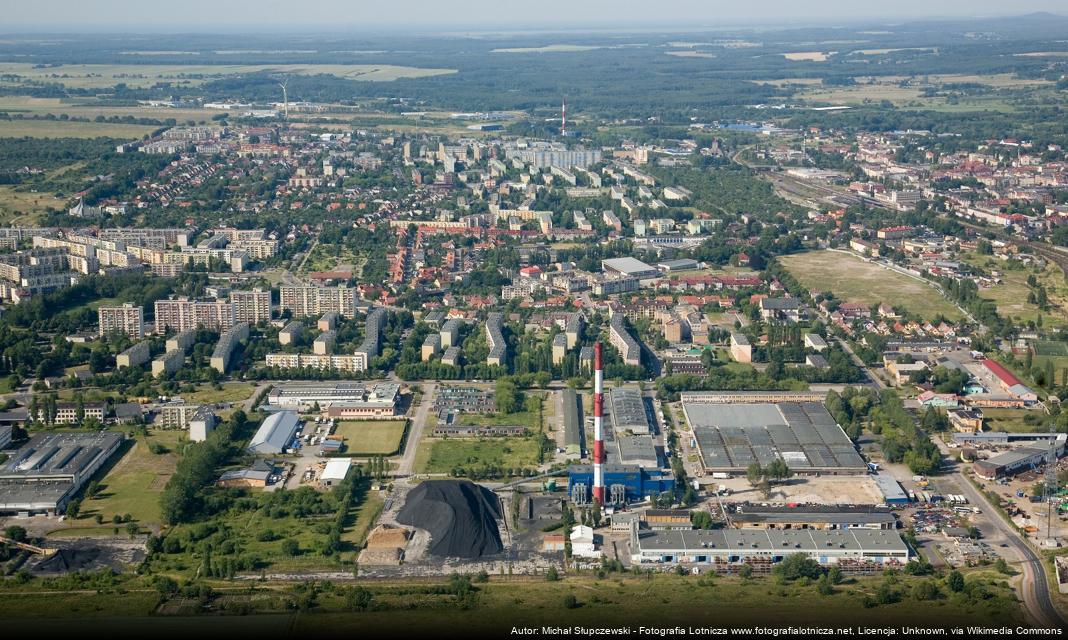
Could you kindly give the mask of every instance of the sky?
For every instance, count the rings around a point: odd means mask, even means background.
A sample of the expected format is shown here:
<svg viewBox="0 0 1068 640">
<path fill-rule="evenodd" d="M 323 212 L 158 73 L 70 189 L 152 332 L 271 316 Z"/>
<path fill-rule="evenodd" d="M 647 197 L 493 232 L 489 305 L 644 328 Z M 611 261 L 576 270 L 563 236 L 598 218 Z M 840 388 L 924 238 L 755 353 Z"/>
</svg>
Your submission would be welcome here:
<svg viewBox="0 0 1068 640">
<path fill-rule="evenodd" d="M 519 31 L 531 29 L 571 29 L 604 26 L 655 26 L 716 27 L 828 23 L 832 25 L 877 20 L 897 20 L 927 17 L 961 17 L 1015 15 L 1040 11 L 1068 14 L 1065 0 L 895 0 L 891 2 L 866 2 L 859 0 L 585 0 L 398 0 L 394 2 L 354 0 L 5 0 L 0 21 L 0 32 L 117 32 L 130 30 L 160 32 L 248 30 L 263 31 L 410 29 L 423 31 L 488 28 Z"/>
</svg>

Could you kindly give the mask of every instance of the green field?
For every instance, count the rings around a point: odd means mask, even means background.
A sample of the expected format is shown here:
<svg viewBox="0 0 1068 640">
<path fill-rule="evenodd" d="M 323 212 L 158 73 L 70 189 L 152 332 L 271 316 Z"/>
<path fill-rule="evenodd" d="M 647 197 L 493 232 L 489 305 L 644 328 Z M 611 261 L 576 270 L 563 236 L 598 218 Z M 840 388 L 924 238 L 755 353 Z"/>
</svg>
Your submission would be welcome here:
<svg viewBox="0 0 1068 640">
<path fill-rule="evenodd" d="M 159 128 L 154 126 L 131 124 L 116 124 L 62 120 L 35 120 L 17 119 L 15 120 L 0 120 L 0 138 L 26 137 L 47 138 L 114 138 L 124 140 L 138 139 Z"/>
<path fill-rule="evenodd" d="M 919 280 L 865 261 L 853 255 L 836 251 L 817 251 L 780 257 L 780 262 L 808 289 L 833 292 L 839 300 L 870 305 L 884 303 L 903 306 L 910 312 L 929 320 L 940 314 L 951 320 L 959 320 L 962 316 L 961 312 L 935 289 Z"/>
<path fill-rule="evenodd" d="M 392 455 L 398 452 L 405 431 L 406 421 L 402 420 L 383 421 L 363 420 L 339 422 L 333 436 L 343 439 L 345 443 L 344 452 L 350 455 Z"/>
<path fill-rule="evenodd" d="M 425 440 L 420 445 L 420 449 L 426 447 L 427 451 L 424 455 L 417 456 L 416 465 L 419 473 L 448 473 L 455 468 L 480 469 L 486 467 L 496 467 L 504 469 L 533 468 L 538 465 L 539 442 L 535 436 L 518 438 L 503 437 L 497 438 L 457 438 L 437 440 Z"/>
<path fill-rule="evenodd" d="M 1035 424 L 1029 424 L 1025 420 L 1026 415 L 1034 418 L 1041 418 L 1045 416 L 1035 411 L 1020 409 L 987 408 L 982 411 L 985 417 L 984 426 L 986 430 L 993 431 L 1016 433 L 1027 433 L 1046 430 L 1041 427 L 1041 423 Z"/>
<path fill-rule="evenodd" d="M 187 434 L 181 430 L 152 430 L 148 437 L 136 439 L 131 449 L 118 461 L 101 481 L 101 490 L 96 498 L 84 501 L 77 524 L 83 526 L 93 523 L 97 514 L 102 515 L 106 523 L 114 515 L 130 514 L 136 522 L 145 525 L 161 523 L 159 496 L 175 468 L 182 443 L 187 442 Z M 158 442 L 170 451 L 161 455 L 151 453 L 149 445 Z"/>
<path fill-rule="evenodd" d="M 980 296 L 993 300 L 997 306 L 999 314 L 1018 323 L 1036 321 L 1038 317 L 1042 317 L 1044 326 L 1068 326 L 1068 316 L 1065 312 L 1068 307 L 1068 285 L 1062 271 L 1053 264 L 1047 264 L 1043 270 L 1022 267 L 1008 269 L 1005 262 L 995 258 L 973 254 L 968 254 L 962 257 L 967 262 L 988 272 L 998 270 L 1002 283 L 980 289 Z M 1031 289 L 1027 283 L 1028 275 L 1034 275 L 1038 284 L 1045 288 L 1051 309 L 1044 312 L 1036 305 L 1027 301 Z"/>
<path fill-rule="evenodd" d="M 796 582 L 779 586 L 769 579 L 708 578 L 704 576 L 648 575 L 570 576 L 558 582 L 534 579 L 490 577 L 488 582 L 475 585 L 473 597 L 460 607 L 454 595 L 435 589 L 434 583 L 376 582 L 361 584 L 374 594 L 371 611 L 345 614 L 343 594 L 335 588 L 319 592 L 314 609 L 304 612 L 283 611 L 277 597 L 289 592 L 283 586 L 250 584 L 237 586 L 219 581 L 218 590 L 235 595 L 255 590 L 259 606 L 253 610 L 276 615 L 218 615 L 167 617 L 167 628 L 173 632 L 211 631 L 213 635 L 284 629 L 295 636 L 312 637 L 345 633 L 355 636 L 371 631 L 395 633 L 398 628 L 409 632 L 458 630 L 445 636 L 506 635 L 513 626 L 655 627 L 663 628 L 665 612 L 671 612 L 670 625 L 728 628 L 733 625 L 808 625 L 824 627 L 928 625 L 1013 627 L 1025 623 L 1022 610 L 1003 576 L 981 571 L 968 573 L 968 582 L 981 582 L 987 599 L 952 593 L 942 585 L 937 599 L 919 601 L 910 592 L 920 582 L 940 579 L 897 575 L 891 589 L 899 595 L 897 603 L 864 607 L 864 597 L 875 593 L 883 583 L 883 577 L 848 579 L 829 595 L 820 595 L 814 585 Z M 161 618 L 152 616 L 158 597 L 145 578 L 124 583 L 120 596 L 117 591 L 54 592 L 36 587 L 14 587 L 0 599 L 0 615 L 10 624 L 31 623 L 37 634 L 52 627 L 39 617 L 89 618 L 98 630 L 107 634 L 113 624 L 127 632 L 157 628 Z M 567 594 L 576 599 L 573 609 L 563 606 Z"/>
<path fill-rule="evenodd" d="M 532 432 L 539 432 L 541 427 L 538 421 L 539 417 L 537 412 L 522 411 L 508 414 L 498 413 L 485 414 L 469 413 L 457 414 L 457 423 L 461 425 L 494 426 L 505 426 L 520 425 Z M 544 418 L 548 419 L 551 415 L 553 402 L 544 402 Z"/>
</svg>

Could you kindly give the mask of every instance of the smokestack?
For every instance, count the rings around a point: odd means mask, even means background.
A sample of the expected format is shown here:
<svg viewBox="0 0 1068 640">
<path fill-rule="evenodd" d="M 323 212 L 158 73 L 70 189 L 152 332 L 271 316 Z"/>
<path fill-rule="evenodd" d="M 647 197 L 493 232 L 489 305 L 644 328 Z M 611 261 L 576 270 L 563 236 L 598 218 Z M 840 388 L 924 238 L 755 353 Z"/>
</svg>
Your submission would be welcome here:
<svg viewBox="0 0 1068 640">
<path fill-rule="evenodd" d="M 594 474 L 593 483 L 593 498 L 600 506 L 605 504 L 605 494 L 604 471 L 605 455 L 603 425 L 603 375 L 602 346 L 599 342 L 594 345 L 594 442 L 593 465 Z"/>
</svg>

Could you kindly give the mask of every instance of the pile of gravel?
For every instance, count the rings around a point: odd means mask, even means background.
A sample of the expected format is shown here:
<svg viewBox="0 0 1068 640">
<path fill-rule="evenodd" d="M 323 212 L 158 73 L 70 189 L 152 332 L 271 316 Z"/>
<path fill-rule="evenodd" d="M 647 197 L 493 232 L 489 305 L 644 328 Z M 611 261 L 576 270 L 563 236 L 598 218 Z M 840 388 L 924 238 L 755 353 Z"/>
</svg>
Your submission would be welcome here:
<svg viewBox="0 0 1068 640">
<path fill-rule="evenodd" d="M 496 521 L 502 517 L 502 509 L 499 499 L 492 491 L 466 480 L 425 481 L 409 493 L 404 506 L 396 516 L 399 523 L 427 530 L 432 537 L 428 550 L 431 555 L 464 558 L 477 558 L 503 552 L 503 546 Z"/>
</svg>

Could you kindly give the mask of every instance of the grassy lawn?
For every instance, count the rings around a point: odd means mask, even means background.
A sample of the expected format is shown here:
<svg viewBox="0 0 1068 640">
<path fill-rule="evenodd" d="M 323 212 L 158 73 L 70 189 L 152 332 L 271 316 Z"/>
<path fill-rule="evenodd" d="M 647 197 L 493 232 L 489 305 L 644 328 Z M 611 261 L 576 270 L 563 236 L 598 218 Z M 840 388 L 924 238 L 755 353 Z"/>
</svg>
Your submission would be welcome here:
<svg viewBox="0 0 1068 640">
<path fill-rule="evenodd" d="M 523 426 L 532 432 L 539 432 L 541 427 L 538 423 L 538 412 L 532 412 L 522 411 L 509 414 L 498 413 L 490 414 L 463 413 L 457 415 L 457 423 L 463 425 L 494 426 L 504 426 L 519 425 Z M 544 417 L 547 421 L 552 415 L 552 402 L 544 402 Z"/>
<path fill-rule="evenodd" d="M 167 619 L 168 629 L 188 632 L 203 627 L 209 619 L 216 634 L 228 624 L 244 632 L 270 620 L 274 629 L 285 628 L 295 635 L 306 637 L 373 631 L 462 629 L 465 636 L 502 635 L 515 626 L 663 627 L 665 612 L 674 612 L 670 624 L 723 628 L 735 625 L 801 625 L 845 627 L 864 624 L 875 627 L 979 625 L 997 627 L 1025 624 L 1023 611 L 1003 577 L 989 571 L 968 571 L 966 580 L 981 582 L 991 597 L 984 599 L 949 593 L 942 585 L 938 599 L 920 601 L 909 595 L 916 584 L 935 579 L 898 575 L 893 589 L 901 595 L 897 603 L 865 608 L 863 598 L 879 590 L 883 577 L 848 578 L 829 595 L 820 595 L 814 585 L 795 582 L 779 586 L 770 579 L 747 579 L 698 576 L 613 574 L 600 580 L 592 576 L 569 576 L 556 583 L 543 580 L 503 580 L 491 575 L 489 582 L 477 584 L 470 608 L 457 606 L 454 595 L 431 593 L 410 582 L 396 581 L 364 583 L 374 596 L 372 610 L 358 614 L 345 613 L 343 594 L 331 589 L 318 595 L 314 613 L 257 616 L 186 616 Z M 117 624 L 126 631 L 158 629 L 159 619 L 148 617 L 158 599 L 157 593 L 144 578 L 130 581 L 119 590 L 51 591 L 35 585 L 8 587 L 0 601 L 0 617 L 33 623 L 35 633 L 48 628 L 46 618 L 101 618 L 102 632 Z M 277 593 L 275 585 L 240 585 L 240 589 L 255 588 L 260 596 Z M 566 609 L 563 598 L 572 594 L 578 606 Z M 261 598 L 261 607 L 278 607 L 278 603 Z M 233 585 L 219 582 L 221 590 L 232 590 Z"/>
<path fill-rule="evenodd" d="M 1027 433 L 1042 430 L 1039 424 L 1029 424 L 1025 421 L 1025 417 L 1030 415 L 1040 419 L 1045 415 L 1032 410 L 988 408 L 983 410 L 985 418 L 984 425 L 986 430 L 1014 433 Z"/>
<path fill-rule="evenodd" d="M 334 435 L 345 440 L 345 453 L 350 454 L 393 455 L 399 450 L 407 422 L 401 419 L 392 421 L 357 421 L 339 422 Z"/>
<path fill-rule="evenodd" d="M 104 137 L 126 140 L 137 139 L 159 128 L 155 126 L 128 124 L 116 124 L 62 120 L 0 120 L 0 138 L 15 137 L 58 138 L 93 138 Z"/>
<path fill-rule="evenodd" d="M 98 497 L 84 502 L 77 523 L 90 524 L 98 513 L 107 521 L 114 515 L 130 514 L 139 523 L 146 525 L 161 523 L 159 496 L 175 468 L 182 444 L 187 441 L 187 434 L 182 430 L 159 430 L 150 432 L 148 438 L 136 438 L 132 447 L 112 468 L 103 479 Z M 153 454 L 148 446 L 158 442 L 170 451 L 161 455 Z"/>
<path fill-rule="evenodd" d="M 940 314 L 951 320 L 961 319 L 961 312 L 933 288 L 921 281 L 865 261 L 858 257 L 835 251 L 817 251 L 781 257 L 780 261 L 806 288 L 833 292 L 840 300 L 869 305 L 884 303 L 893 305 L 902 304 L 911 312 L 929 320 Z"/>
<path fill-rule="evenodd" d="M 301 268 L 301 273 L 338 270 L 345 270 L 352 271 L 357 274 L 365 259 L 358 255 L 345 245 L 320 243 L 316 245 Z"/>
<path fill-rule="evenodd" d="M 479 468 L 491 466 L 502 468 L 532 468 L 537 466 L 539 442 L 535 437 L 512 438 L 502 437 L 496 438 L 445 439 L 423 442 L 431 448 L 425 464 L 419 471 L 426 473 L 447 473 L 456 467 Z"/>
<path fill-rule="evenodd" d="M 182 391 L 178 393 L 182 399 L 188 402 L 211 404 L 226 402 L 241 402 L 247 400 L 255 390 L 256 384 L 240 382 L 238 383 L 223 383 L 221 389 L 215 389 L 209 384 L 198 385 L 197 390 L 192 392 Z"/>
<path fill-rule="evenodd" d="M 355 520 L 351 526 L 346 526 L 342 534 L 342 540 L 350 543 L 355 547 L 362 545 L 375 523 L 384 505 L 384 499 L 380 492 L 368 492 L 364 502 L 354 510 L 355 514 Z"/>
</svg>

